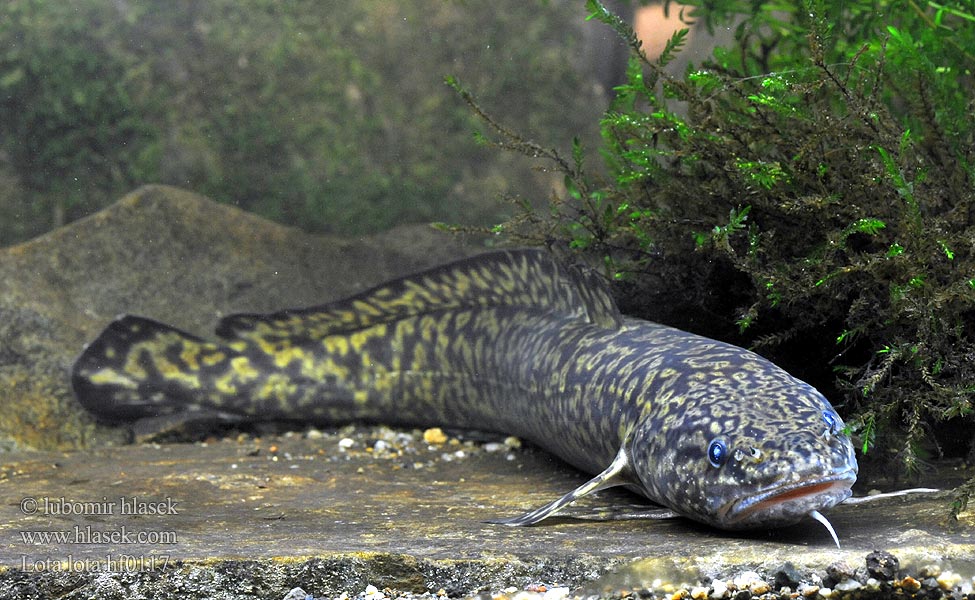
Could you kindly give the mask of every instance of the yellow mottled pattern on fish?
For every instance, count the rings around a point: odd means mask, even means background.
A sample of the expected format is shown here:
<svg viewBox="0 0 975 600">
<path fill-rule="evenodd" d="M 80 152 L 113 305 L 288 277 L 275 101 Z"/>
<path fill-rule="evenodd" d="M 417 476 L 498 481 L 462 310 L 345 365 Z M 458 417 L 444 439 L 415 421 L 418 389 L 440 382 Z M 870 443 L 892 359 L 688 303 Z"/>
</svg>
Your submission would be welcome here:
<svg viewBox="0 0 975 600">
<path fill-rule="evenodd" d="M 327 423 L 361 420 L 418 426 L 433 425 L 490 429 L 524 437 L 598 477 L 560 501 L 567 502 L 594 489 L 625 483 L 680 514 L 721 527 L 736 528 L 791 522 L 845 499 L 857 469 L 852 448 L 832 407 L 815 389 L 747 350 L 653 323 L 622 317 L 597 275 L 564 265 L 538 249 L 488 253 L 384 284 L 340 302 L 267 314 L 234 314 L 219 322 L 216 342 L 203 340 L 142 317 L 126 316 L 115 321 L 78 357 L 72 381 L 78 399 L 100 418 L 113 422 L 174 416 L 247 420 L 292 420 Z M 561 504 L 530 513 L 519 524 L 533 523 L 560 508 Z"/>
</svg>

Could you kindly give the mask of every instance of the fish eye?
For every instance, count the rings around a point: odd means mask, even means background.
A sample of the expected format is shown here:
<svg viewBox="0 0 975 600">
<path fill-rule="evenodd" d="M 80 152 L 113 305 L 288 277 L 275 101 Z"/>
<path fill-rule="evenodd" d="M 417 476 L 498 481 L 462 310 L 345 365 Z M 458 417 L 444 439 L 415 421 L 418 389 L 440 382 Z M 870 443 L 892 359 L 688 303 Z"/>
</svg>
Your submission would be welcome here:
<svg viewBox="0 0 975 600">
<path fill-rule="evenodd" d="M 717 468 L 722 466 L 728 460 L 728 449 L 726 443 L 720 438 L 711 441 L 707 449 L 708 461 L 712 466 Z"/>
<path fill-rule="evenodd" d="M 827 425 L 827 430 L 824 435 L 828 435 L 832 434 L 835 435 L 839 433 L 839 418 L 837 414 L 830 410 L 825 410 L 822 414 L 823 418 Z"/>
</svg>

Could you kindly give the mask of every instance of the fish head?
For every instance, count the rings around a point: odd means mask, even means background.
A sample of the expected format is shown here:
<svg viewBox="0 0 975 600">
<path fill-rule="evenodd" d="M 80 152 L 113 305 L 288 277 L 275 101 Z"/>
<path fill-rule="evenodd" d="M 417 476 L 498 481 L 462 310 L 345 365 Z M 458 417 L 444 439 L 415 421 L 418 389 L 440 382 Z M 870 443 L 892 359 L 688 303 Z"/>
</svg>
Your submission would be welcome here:
<svg viewBox="0 0 975 600">
<path fill-rule="evenodd" d="M 786 375 L 759 387 L 691 389 L 662 403 L 666 408 L 663 419 L 648 420 L 639 426 L 630 448 L 634 469 L 650 498 L 691 519 L 729 530 L 774 527 L 795 523 L 818 511 L 828 509 L 849 497 L 857 472 L 855 453 L 841 418 L 826 399 L 811 386 Z"/>
</svg>

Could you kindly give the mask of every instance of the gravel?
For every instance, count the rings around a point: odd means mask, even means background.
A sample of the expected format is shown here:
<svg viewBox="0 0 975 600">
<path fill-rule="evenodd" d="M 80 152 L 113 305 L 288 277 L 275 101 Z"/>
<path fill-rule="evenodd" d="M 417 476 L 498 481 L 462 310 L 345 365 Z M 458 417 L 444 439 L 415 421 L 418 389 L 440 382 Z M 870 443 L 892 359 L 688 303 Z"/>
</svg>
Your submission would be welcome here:
<svg viewBox="0 0 975 600">
<path fill-rule="evenodd" d="M 863 567 L 831 565 L 822 573 L 801 573 L 788 564 L 766 573 L 749 570 L 732 573 L 724 578 L 690 584 L 675 584 L 657 580 L 650 587 L 612 590 L 599 594 L 580 593 L 560 584 L 535 583 L 523 588 L 512 587 L 460 597 L 478 600 L 595 600 L 601 599 L 640 600 L 865 600 L 889 598 L 923 600 L 975 600 L 975 577 L 966 577 L 935 565 L 924 566 L 912 574 L 889 569 L 898 562 L 895 556 L 883 551 L 873 551 L 864 558 Z M 295 587 L 283 600 L 447 600 L 451 597 L 444 590 L 419 594 L 367 585 L 363 590 L 332 597 L 315 595 Z M 878 564 L 885 573 L 893 573 L 890 578 L 876 579 Z"/>
</svg>

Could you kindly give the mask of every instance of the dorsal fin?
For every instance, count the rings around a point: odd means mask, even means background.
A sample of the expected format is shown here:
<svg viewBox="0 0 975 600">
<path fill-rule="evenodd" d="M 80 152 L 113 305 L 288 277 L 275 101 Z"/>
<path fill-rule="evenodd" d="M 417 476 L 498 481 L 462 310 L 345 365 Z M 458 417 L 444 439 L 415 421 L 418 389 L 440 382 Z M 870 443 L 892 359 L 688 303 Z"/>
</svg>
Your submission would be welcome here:
<svg viewBox="0 0 975 600">
<path fill-rule="evenodd" d="M 601 275 L 595 270 L 587 266 L 572 264 L 562 267 L 568 271 L 573 280 L 574 286 L 580 297 L 581 302 L 585 309 L 588 320 L 592 323 L 608 329 L 618 329 L 622 324 L 622 316 L 617 305 L 611 295 L 607 279 Z"/>
<path fill-rule="evenodd" d="M 574 316 L 603 327 L 618 328 L 623 320 L 609 293 L 604 280 L 577 267 L 566 267 L 544 250 L 524 249 L 491 252 L 458 261 L 386 283 L 346 299 L 314 307 L 285 310 L 268 314 L 234 314 L 221 319 L 216 334 L 225 339 L 250 337 L 300 339 L 319 339 L 325 336 L 353 331 L 377 324 L 441 310 L 496 306 L 539 308 L 566 316 Z"/>
</svg>

